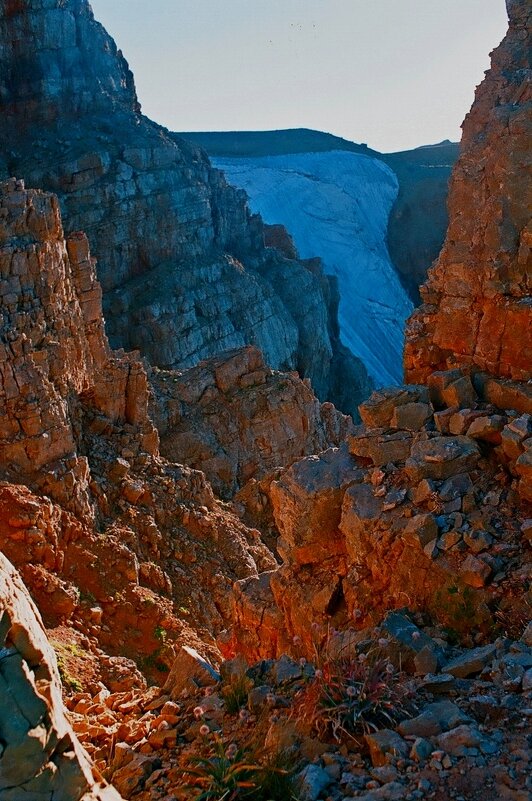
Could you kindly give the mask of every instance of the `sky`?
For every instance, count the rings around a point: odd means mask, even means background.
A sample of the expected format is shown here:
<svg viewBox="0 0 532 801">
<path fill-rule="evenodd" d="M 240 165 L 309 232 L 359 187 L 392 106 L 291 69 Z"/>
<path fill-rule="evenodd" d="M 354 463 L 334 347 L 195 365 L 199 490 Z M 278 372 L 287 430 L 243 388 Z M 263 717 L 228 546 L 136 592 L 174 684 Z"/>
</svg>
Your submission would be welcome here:
<svg viewBox="0 0 532 801">
<path fill-rule="evenodd" d="M 460 125 L 473 100 L 474 91 L 489 66 L 489 54 L 505 34 L 507 22 L 504 0 L 148 0 L 90 0 L 96 17 L 115 39 L 133 70 L 143 113 L 174 131 L 265 130 L 304 127 L 326 131 L 386 152 L 402 150 L 447 139 L 460 140 Z"/>
</svg>

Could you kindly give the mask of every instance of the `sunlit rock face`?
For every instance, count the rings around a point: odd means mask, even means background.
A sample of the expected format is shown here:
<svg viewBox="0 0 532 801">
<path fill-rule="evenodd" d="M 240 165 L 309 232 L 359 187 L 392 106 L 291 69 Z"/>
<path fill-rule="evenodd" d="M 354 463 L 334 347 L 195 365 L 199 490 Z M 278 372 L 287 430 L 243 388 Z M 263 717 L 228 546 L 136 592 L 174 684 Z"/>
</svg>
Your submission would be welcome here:
<svg viewBox="0 0 532 801">
<path fill-rule="evenodd" d="M 273 369 L 296 369 L 311 380 L 319 397 L 341 403 L 346 411 L 355 412 L 358 399 L 370 389 L 363 365 L 341 347 L 336 330 L 334 288 L 318 269 L 264 247 L 262 220 L 249 212 L 244 193 L 230 186 L 200 148 L 173 135 L 140 114 L 132 73 L 111 37 L 94 18 L 87 0 L 16 0 L 0 5 L 0 177 L 24 177 L 27 186 L 53 191 L 60 199 L 66 233 L 84 230 L 89 236 L 104 294 L 107 332 L 114 347 L 138 348 L 152 363 L 165 368 L 186 368 L 228 349 L 255 344 Z"/>
<path fill-rule="evenodd" d="M 145 451 L 155 453 L 158 444 L 157 434 L 147 416 L 147 383 L 145 374 L 137 361 L 123 354 L 116 355 L 111 352 L 105 335 L 101 307 L 101 289 L 97 280 L 86 237 L 82 233 L 65 240 L 57 200 L 54 196 L 36 190 L 26 190 L 23 182 L 12 179 L 0 185 L 0 266 L 3 278 L 2 309 L 0 336 L 0 476 L 9 478 L 25 477 L 32 483 L 84 517 L 92 515 L 88 489 L 90 479 L 86 457 L 81 455 L 79 421 L 88 407 L 119 425 L 133 425 Z"/>
<path fill-rule="evenodd" d="M 432 370 L 458 366 L 480 369 L 493 375 L 526 381 L 532 376 L 532 309 L 530 296 L 532 287 L 532 228 L 530 218 L 532 196 L 527 167 L 532 133 L 530 76 L 530 4 L 524 0 L 507 1 L 510 24 L 507 35 L 492 55 L 491 69 L 477 90 L 474 104 L 464 123 L 460 157 L 453 173 L 449 201 L 450 224 L 444 248 L 422 291 L 423 303 L 409 321 L 405 354 L 405 370 L 408 380 L 424 381 Z"/>
<path fill-rule="evenodd" d="M 59 801 L 122 801 L 118 792 L 94 777 L 87 755 L 80 745 L 67 719 L 61 698 L 61 686 L 55 653 L 48 641 L 39 614 L 18 573 L 4 555 L 0 553 L 0 733 L 2 743 L 0 758 L 0 796 L 7 801 L 16 801 L 23 798 L 53 798 Z"/>
<path fill-rule="evenodd" d="M 358 153 L 334 151 L 313 153 L 301 153 L 253 158 L 215 158 L 214 163 L 224 171 L 230 182 L 246 190 L 253 210 L 259 212 L 267 223 L 284 225 L 288 229 L 301 256 L 320 255 L 327 273 L 337 277 L 340 297 L 339 318 L 341 339 L 364 363 L 369 373 L 378 385 L 400 383 L 402 378 L 401 363 L 404 321 L 413 307 L 391 262 L 386 243 L 389 215 L 398 193 L 397 177 L 380 159 Z"/>
</svg>

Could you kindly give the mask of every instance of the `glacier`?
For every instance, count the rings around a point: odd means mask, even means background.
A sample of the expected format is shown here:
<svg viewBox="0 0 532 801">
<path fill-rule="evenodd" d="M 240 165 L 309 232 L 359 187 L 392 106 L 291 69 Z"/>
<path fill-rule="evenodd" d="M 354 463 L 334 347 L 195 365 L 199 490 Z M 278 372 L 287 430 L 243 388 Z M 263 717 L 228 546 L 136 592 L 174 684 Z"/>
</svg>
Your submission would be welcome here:
<svg viewBox="0 0 532 801">
<path fill-rule="evenodd" d="M 340 296 L 339 319 L 341 340 L 365 365 L 376 386 L 401 383 L 404 324 L 413 307 L 390 259 L 386 242 L 388 219 L 398 192 L 398 181 L 394 172 L 380 160 L 366 155 L 343 151 L 330 151 L 275 156 L 212 158 L 213 164 L 224 172 L 229 183 L 244 189 L 248 195 L 251 211 L 260 213 L 267 224 L 283 224 L 291 235 L 302 258 L 322 257 L 325 273 L 337 276 Z"/>
</svg>

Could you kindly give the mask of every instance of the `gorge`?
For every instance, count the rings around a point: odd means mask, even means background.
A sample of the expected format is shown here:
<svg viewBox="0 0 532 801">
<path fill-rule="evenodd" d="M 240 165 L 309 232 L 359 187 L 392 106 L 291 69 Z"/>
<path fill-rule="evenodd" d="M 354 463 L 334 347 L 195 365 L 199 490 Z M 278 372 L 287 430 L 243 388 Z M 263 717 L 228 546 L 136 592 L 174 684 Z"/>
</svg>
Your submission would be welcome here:
<svg viewBox="0 0 532 801">
<path fill-rule="evenodd" d="M 530 789 L 531 602 L 532 476 L 531 231 L 528 181 L 531 122 L 530 6 L 527 0 L 506 0 L 510 25 L 467 117 L 449 195 L 449 226 L 443 248 L 421 291 L 422 304 L 407 321 L 404 366 L 407 383 L 371 390 L 366 368 L 342 343 L 336 312 L 342 289 L 297 242 L 298 224 L 271 227 L 249 211 L 243 192 L 230 186 L 199 148 L 141 116 L 127 64 L 84 0 L 0 0 L 0 648 L 0 801 L 191 801 L 195 799 L 438 799 L 525 801 Z M 372 246 L 407 309 L 408 300 L 386 254 L 392 222 L 382 213 Z M 369 167 L 355 193 L 376 176 L 392 187 L 393 172 L 373 155 L 346 150 L 340 158 Z M 304 171 L 337 161 L 335 149 L 302 156 Z M 293 153 L 244 156 L 271 165 L 294 163 Z M 405 209 L 411 196 L 404 178 L 397 202 Z M 384 364 L 382 379 L 396 374 Z"/>
</svg>

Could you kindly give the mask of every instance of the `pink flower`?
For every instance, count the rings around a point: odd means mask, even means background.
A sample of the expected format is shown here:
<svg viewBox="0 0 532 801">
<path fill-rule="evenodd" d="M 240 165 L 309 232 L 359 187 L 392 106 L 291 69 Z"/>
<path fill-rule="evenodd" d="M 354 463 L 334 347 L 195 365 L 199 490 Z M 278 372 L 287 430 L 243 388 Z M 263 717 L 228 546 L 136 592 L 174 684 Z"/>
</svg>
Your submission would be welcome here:
<svg viewBox="0 0 532 801">
<path fill-rule="evenodd" d="M 193 713 L 196 719 L 198 719 L 202 717 L 204 713 L 204 709 L 200 706 L 198 706 L 194 708 Z"/>
<path fill-rule="evenodd" d="M 199 731 L 202 736 L 207 736 L 210 732 L 210 731 L 209 727 L 205 724 L 204 724 L 200 727 Z"/>
<path fill-rule="evenodd" d="M 225 754 L 226 758 L 230 760 L 234 758 L 236 756 L 238 749 L 237 745 L 235 743 L 231 743 L 227 748 L 225 752 Z"/>
</svg>

